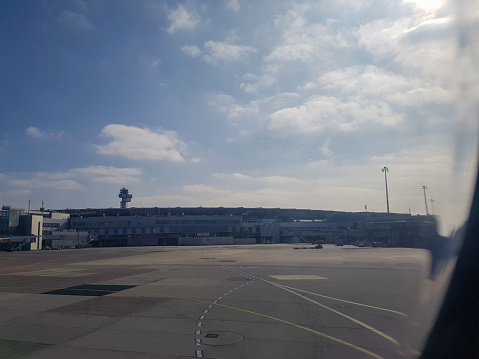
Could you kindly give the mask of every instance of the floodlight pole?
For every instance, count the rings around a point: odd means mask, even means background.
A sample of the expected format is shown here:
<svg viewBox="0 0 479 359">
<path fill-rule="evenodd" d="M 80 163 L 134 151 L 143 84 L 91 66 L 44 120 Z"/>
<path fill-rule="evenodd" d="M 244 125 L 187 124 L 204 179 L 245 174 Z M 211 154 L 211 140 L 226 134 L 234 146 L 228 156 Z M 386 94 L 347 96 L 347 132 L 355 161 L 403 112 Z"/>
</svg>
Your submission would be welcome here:
<svg viewBox="0 0 479 359">
<path fill-rule="evenodd" d="M 387 211 L 388 215 L 390 213 L 389 206 L 388 192 L 387 177 L 387 172 L 389 171 L 387 167 L 386 166 L 382 168 L 382 172 L 384 172 L 385 178 L 386 197 L 387 205 Z"/>
<path fill-rule="evenodd" d="M 428 187 L 424 185 L 423 184 L 422 188 L 424 192 L 425 207 L 426 211 L 426 215 L 429 215 L 427 202 L 426 193 L 426 189 L 428 189 Z"/>
</svg>

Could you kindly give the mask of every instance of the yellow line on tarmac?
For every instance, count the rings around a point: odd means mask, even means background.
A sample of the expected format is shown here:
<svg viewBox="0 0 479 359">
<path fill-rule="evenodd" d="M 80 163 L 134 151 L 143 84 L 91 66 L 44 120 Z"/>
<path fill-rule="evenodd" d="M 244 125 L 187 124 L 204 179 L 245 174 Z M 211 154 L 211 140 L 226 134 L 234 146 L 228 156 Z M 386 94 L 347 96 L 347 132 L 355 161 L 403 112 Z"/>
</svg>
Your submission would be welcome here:
<svg viewBox="0 0 479 359">
<path fill-rule="evenodd" d="M 327 334 L 293 323 L 282 319 L 240 308 L 207 301 L 203 300 L 181 297 L 164 295 L 152 296 L 148 295 L 147 297 L 167 298 L 184 300 L 198 302 L 208 304 L 225 308 L 242 312 L 266 318 L 304 330 L 325 338 L 336 342 L 361 352 L 366 354 L 374 358 L 379 359 L 384 359 L 383 357 L 368 350 Z"/>
<path fill-rule="evenodd" d="M 399 342 L 395 339 L 381 331 L 371 326 L 356 319 L 338 311 L 323 304 L 313 300 L 307 297 L 286 288 L 281 288 L 304 299 L 310 302 L 320 306 L 337 314 L 358 324 L 370 330 L 376 334 L 388 340 L 394 344 L 399 346 Z"/>
<path fill-rule="evenodd" d="M 297 328 L 302 329 L 322 337 L 326 338 L 364 353 L 374 358 L 379 359 L 384 359 L 384 358 L 374 353 L 353 344 L 326 334 L 285 320 L 263 314 L 239 308 L 212 302 L 204 300 L 189 298 L 173 296 L 161 295 L 145 295 L 145 297 L 152 298 L 154 297 L 159 298 L 167 298 L 183 300 L 191 301 L 209 304 L 209 305 L 218 306 L 254 315 L 259 316 L 283 323 Z M 41 289 L 46 290 L 47 288 L 34 287 L 30 287 L 30 289 Z M 21 293 L 24 294 L 32 294 L 30 293 Z M 112 292 L 111 290 L 106 292 Z M 99 291 L 97 290 L 91 290 L 94 291 Z"/>
<path fill-rule="evenodd" d="M 394 344 L 398 346 L 400 345 L 398 341 L 390 336 L 379 330 L 363 322 L 345 314 L 338 311 L 325 305 L 293 291 L 283 286 L 278 284 L 242 271 L 219 262 L 215 260 L 217 262 L 229 269 L 238 273 L 246 274 L 251 277 L 272 285 L 291 293 L 321 307 L 341 316 L 354 322 L 365 328 L 370 330 L 374 333 L 386 339 Z"/>
<path fill-rule="evenodd" d="M 379 307 L 361 303 L 346 300 L 338 298 L 328 296 L 317 293 L 311 292 L 277 283 L 270 282 L 258 277 L 255 277 L 259 279 L 275 285 L 279 287 L 287 288 L 288 289 L 313 295 L 328 299 L 337 301 L 354 305 L 361 306 L 382 311 L 384 311 L 399 315 L 400 316 L 408 317 L 408 315 L 402 312 L 396 311 L 391 309 Z M 236 268 L 228 267 L 232 270 L 242 274 L 246 274 L 254 277 L 248 273 L 237 269 Z M 275 278 L 278 276 L 270 276 Z"/>
</svg>

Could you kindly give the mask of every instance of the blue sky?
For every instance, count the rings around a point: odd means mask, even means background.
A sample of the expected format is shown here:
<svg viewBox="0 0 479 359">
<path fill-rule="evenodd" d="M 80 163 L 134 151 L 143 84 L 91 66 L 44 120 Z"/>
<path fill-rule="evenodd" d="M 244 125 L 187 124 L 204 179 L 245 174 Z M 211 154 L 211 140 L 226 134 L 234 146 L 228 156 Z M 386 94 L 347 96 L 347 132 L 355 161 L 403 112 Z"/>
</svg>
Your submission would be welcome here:
<svg viewBox="0 0 479 359">
<path fill-rule="evenodd" d="M 457 49 L 457 9 L 444 1 L 335 0 L 331 1 L 86 1 L 19 1 L 0 3 L 0 117 L 0 185 L 0 204 L 39 207 L 43 199 L 47 208 L 117 207 L 119 187 L 126 186 L 133 195 L 132 206 L 224 206 L 305 208 L 356 211 L 385 211 L 384 177 L 381 168 L 388 165 L 391 212 L 425 213 L 422 185 L 427 185 L 432 211 L 458 221 L 466 214 L 474 169 L 472 152 L 475 127 L 457 113 L 458 83 L 473 88 L 467 39 L 462 52 Z M 458 112 L 469 113 L 467 102 Z"/>
</svg>

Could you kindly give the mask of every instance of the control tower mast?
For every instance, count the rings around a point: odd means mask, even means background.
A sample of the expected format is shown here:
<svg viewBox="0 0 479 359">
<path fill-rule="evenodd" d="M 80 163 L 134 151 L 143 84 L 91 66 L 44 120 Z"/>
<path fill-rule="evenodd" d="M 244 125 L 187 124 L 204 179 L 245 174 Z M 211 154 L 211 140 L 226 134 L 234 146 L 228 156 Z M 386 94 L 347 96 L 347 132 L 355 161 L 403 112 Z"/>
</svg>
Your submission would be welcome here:
<svg viewBox="0 0 479 359">
<path fill-rule="evenodd" d="M 120 198 L 121 198 L 120 207 L 122 209 L 126 209 L 127 207 L 127 203 L 130 202 L 131 202 L 132 196 L 132 194 L 129 194 L 129 190 L 124 187 L 120 189 L 119 199 Z"/>
</svg>

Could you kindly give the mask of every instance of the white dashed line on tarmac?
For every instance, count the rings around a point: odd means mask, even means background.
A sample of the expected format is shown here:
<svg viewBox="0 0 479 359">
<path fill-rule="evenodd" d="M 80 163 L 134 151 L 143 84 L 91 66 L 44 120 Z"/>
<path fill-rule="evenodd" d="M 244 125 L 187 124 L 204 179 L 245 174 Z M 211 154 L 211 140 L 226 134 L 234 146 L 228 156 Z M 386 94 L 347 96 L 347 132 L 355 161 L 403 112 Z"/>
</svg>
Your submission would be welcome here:
<svg viewBox="0 0 479 359">
<path fill-rule="evenodd" d="M 210 309 L 221 300 L 230 293 L 241 288 L 245 287 L 245 285 L 248 285 L 254 281 L 254 279 L 245 274 L 236 272 L 237 271 L 227 268 L 239 274 L 248 280 L 248 282 L 244 284 L 238 286 L 226 292 L 215 300 L 203 311 L 203 314 L 199 318 L 200 321 L 197 323 L 197 327 L 203 327 L 203 320 L 205 320 L 205 314 L 208 314 Z M 195 350 L 196 358 L 203 358 L 203 350 Z M 195 338 L 195 345 L 198 346 L 204 345 L 201 338 Z M 195 333 L 196 337 L 201 335 L 201 330 L 197 329 Z M 206 256 L 206 250 L 205 252 L 205 258 Z"/>
</svg>

